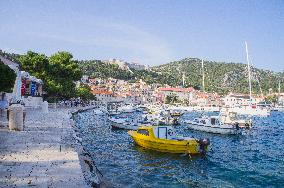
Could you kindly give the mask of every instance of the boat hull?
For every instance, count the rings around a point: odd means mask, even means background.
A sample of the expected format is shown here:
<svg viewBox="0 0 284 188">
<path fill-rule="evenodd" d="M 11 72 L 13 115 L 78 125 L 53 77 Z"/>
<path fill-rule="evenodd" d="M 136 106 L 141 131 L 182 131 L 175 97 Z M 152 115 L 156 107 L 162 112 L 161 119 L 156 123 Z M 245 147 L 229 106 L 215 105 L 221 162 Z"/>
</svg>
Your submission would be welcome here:
<svg viewBox="0 0 284 188">
<path fill-rule="evenodd" d="M 240 133 L 240 131 L 234 128 L 223 128 L 215 126 L 216 127 L 211 126 L 207 126 L 202 124 L 198 124 L 193 122 L 189 122 L 187 127 L 190 129 L 195 130 L 202 131 L 210 133 L 221 134 L 236 134 Z"/>
<path fill-rule="evenodd" d="M 200 154 L 198 141 L 194 140 L 185 140 L 181 141 L 175 140 L 159 139 L 155 138 L 149 138 L 148 136 L 144 136 L 131 131 L 128 131 L 129 134 L 137 145 L 138 145 L 145 148 L 162 152 L 179 153 L 199 154 Z"/>
<path fill-rule="evenodd" d="M 118 129 L 133 130 L 137 130 L 138 128 L 138 126 L 125 124 L 118 123 L 112 122 L 111 126 L 113 127 L 111 128 Z"/>
</svg>

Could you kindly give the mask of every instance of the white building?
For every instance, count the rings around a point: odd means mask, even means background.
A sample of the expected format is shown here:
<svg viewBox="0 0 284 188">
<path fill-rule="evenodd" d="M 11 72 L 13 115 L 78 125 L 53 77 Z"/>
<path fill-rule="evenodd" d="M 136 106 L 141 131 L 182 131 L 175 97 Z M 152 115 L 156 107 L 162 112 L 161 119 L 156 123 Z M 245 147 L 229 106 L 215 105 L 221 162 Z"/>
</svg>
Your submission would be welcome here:
<svg viewBox="0 0 284 188">
<path fill-rule="evenodd" d="M 133 63 L 127 63 L 128 67 L 132 69 L 139 70 L 148 70 L 149 68 L 149 66 L 145 65 L 144 65 L 137 63 L 131 62 Z"/>
<path fill-rule="evenodd" d="M 163 99 L 164 103 L 167 96 L 171 96 L 175 95 L 179 98 L 177 99 L 183 101 L 188 101 L 192 100 L 194 96 L 193 91 L 194 93 L 194 88 L 190 87 L 191 88 L 174 88 L 168 87 L 166 88 L 160 88 L 158 89 L 159 91 L 163 96 Z"/>
<path fill-rule="evenodd" d="M 109 64 L 111 64 L 118 65 L 120 69 L 125 70 L 130 70 L 127 64 L 124 60 L 114 59 L 111 59 L 104 61 L 104 63 Z"/>
<path fill-rule="evenodd" d="M 234 107 L 243 106 L 247 106 L 251 104 L 256 104 L 262 101 L 261 100 L 260 98 L 252 97 L 251 100 L 249 95 L 241 94 L 234 94 L 230 93 L 230 94 L 226 96 L 221 100 L 223 100 L 223 104 L 227 107 Z"/>
</svg>

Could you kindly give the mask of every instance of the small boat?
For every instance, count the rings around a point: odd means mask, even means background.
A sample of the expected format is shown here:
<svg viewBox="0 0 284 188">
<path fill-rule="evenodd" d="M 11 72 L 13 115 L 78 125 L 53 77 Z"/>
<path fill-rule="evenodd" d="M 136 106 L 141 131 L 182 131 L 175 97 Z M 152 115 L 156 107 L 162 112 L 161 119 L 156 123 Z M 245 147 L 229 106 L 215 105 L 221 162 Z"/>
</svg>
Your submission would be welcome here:
<svg viewBox="0 0 284 188">
<path fill-rule="evenodd" d="M 271 111 L 275 111 L 284 112 L 284 106 L 275 106 L 277 107 L 273 107 L 271 110 Z"/>
<path fill-rule="evenodd" d="M 127 123 L 121 124 L 120 123 L 116 124 L 112 124 L 112 128 L 117 129 L 133 130 L 137 130 L 139 126 L 138 124 L 135 124 L 128 122 Z"/>
<path fill-rule="evenodd" d="M 132 122 L 130 122 L 128 118 L 109 118 L 109 120 L 111 123 L 112 128 L 117 129 L 135 130 L 137 130 L 139 125 L 138 123 L 136 124 Z"/>
<path fill-rule="evenodd" d="M 219 116 L 214 116 L 206 117 L 208 116 L 204 116 L 202 117 L 196 118 L 193 120 L 183 120 L 182 123 L 188 125 L 187 127 L 190 129 L 207 132 L 211 133 L 224 134 L 237 134 L 241 132 L 241 128 L 237 123 L 235 124 L 225 124 L 220 120 Z"/>
<path fill-rule="evenodd" d="M 164 152 L 177 153 L 200 154 L 205 154 L 208 149 L 208 146 L 210 143 L 208 139 L 203 139 L 199 140 L 194 138 L 188 137 L 179 136 L 175 134 L 174 129 L 170 126 L 140 126 L 137 131 L 128 131 L 128 133 L 132 138 L 136 144 L 145 148 L 158 151 Z"/>
<path fill-rule="evenodd" d="M 131 113 L 137 110 L 136 109 L 134 106 L 130 105 L 125 105 L 118 108 L 118 110 L 119 112 L 124 113 Z"/>
<path fill-rule="evenodd" d="M 108 115 L 112 116 L 121 114 L 121 112 L 117 110 L 108 110 Z"/>
<path fill-rule="evenodd" d="M 93 109 L 94 116 L 95 115 L 104 115 L 105 114 L 102 110 L 98 109 Z"/>
<path fill-rule="evenodd" d="M 220 107 L 216 106 L 195 106 L 194 108 L 193 106 L 193 111 L 202 112 L 220 112 Z"/>
</svg>

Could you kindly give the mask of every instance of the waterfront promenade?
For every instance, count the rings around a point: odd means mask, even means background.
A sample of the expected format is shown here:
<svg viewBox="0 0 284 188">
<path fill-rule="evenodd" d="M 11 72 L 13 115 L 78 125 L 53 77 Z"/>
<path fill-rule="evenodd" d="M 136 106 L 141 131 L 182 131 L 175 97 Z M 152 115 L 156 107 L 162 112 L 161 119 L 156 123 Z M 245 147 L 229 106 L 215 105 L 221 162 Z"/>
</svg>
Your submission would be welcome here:
<svg viewBox="0 0 284 188">
<path fill-rule="evenodd" d="M 43 187 L 88 187 L 88 186 L 84 178 L 77 152 L 76 151 L 76 142 L 73 137 L 74 131 L 70 123 L 70 117 L 68 113 L 68 109 L 50 109 L 49 113 L 45 114 L 42 114 L 41 110 L 36 110 L 28 109 L 27 112 L 24 131 L 17 132 L 15 131 L 9 131 L 8 128 L 2 126 L 0 129 L 0 187 L 26 187 L 30 186 Z"/>
</svg>

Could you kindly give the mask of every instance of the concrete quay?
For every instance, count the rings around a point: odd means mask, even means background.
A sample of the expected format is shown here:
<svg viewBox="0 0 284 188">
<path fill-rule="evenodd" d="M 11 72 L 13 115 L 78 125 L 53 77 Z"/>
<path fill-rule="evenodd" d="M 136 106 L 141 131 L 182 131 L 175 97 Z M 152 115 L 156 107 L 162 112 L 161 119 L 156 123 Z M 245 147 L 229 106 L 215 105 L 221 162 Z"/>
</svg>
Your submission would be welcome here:
<svg viewBox="0 0 284 188">
<path fill-rule="evenodd" d="M 86 177 L 87 170 L 82 163 L 82 159 L 79 159 L 78 152 L 79 145 L 77 140 L 74 138 L 76 134 L 72 125 L 72 121 L 70 118 L 70 114 L 68 109 L 49 109 L 49 113 L 44 113 L 40 110 L 32 109 L 27 109 L 26 122 L 25 120 L 24 131 L 9 131 L 6 126 L 0 126 L 0 187 L 28 187 L 32 186 L 39 187 L 90 187 L 87 182 Z M 2 125 L 8 123 L 2 121 Z"/>
</svg>

